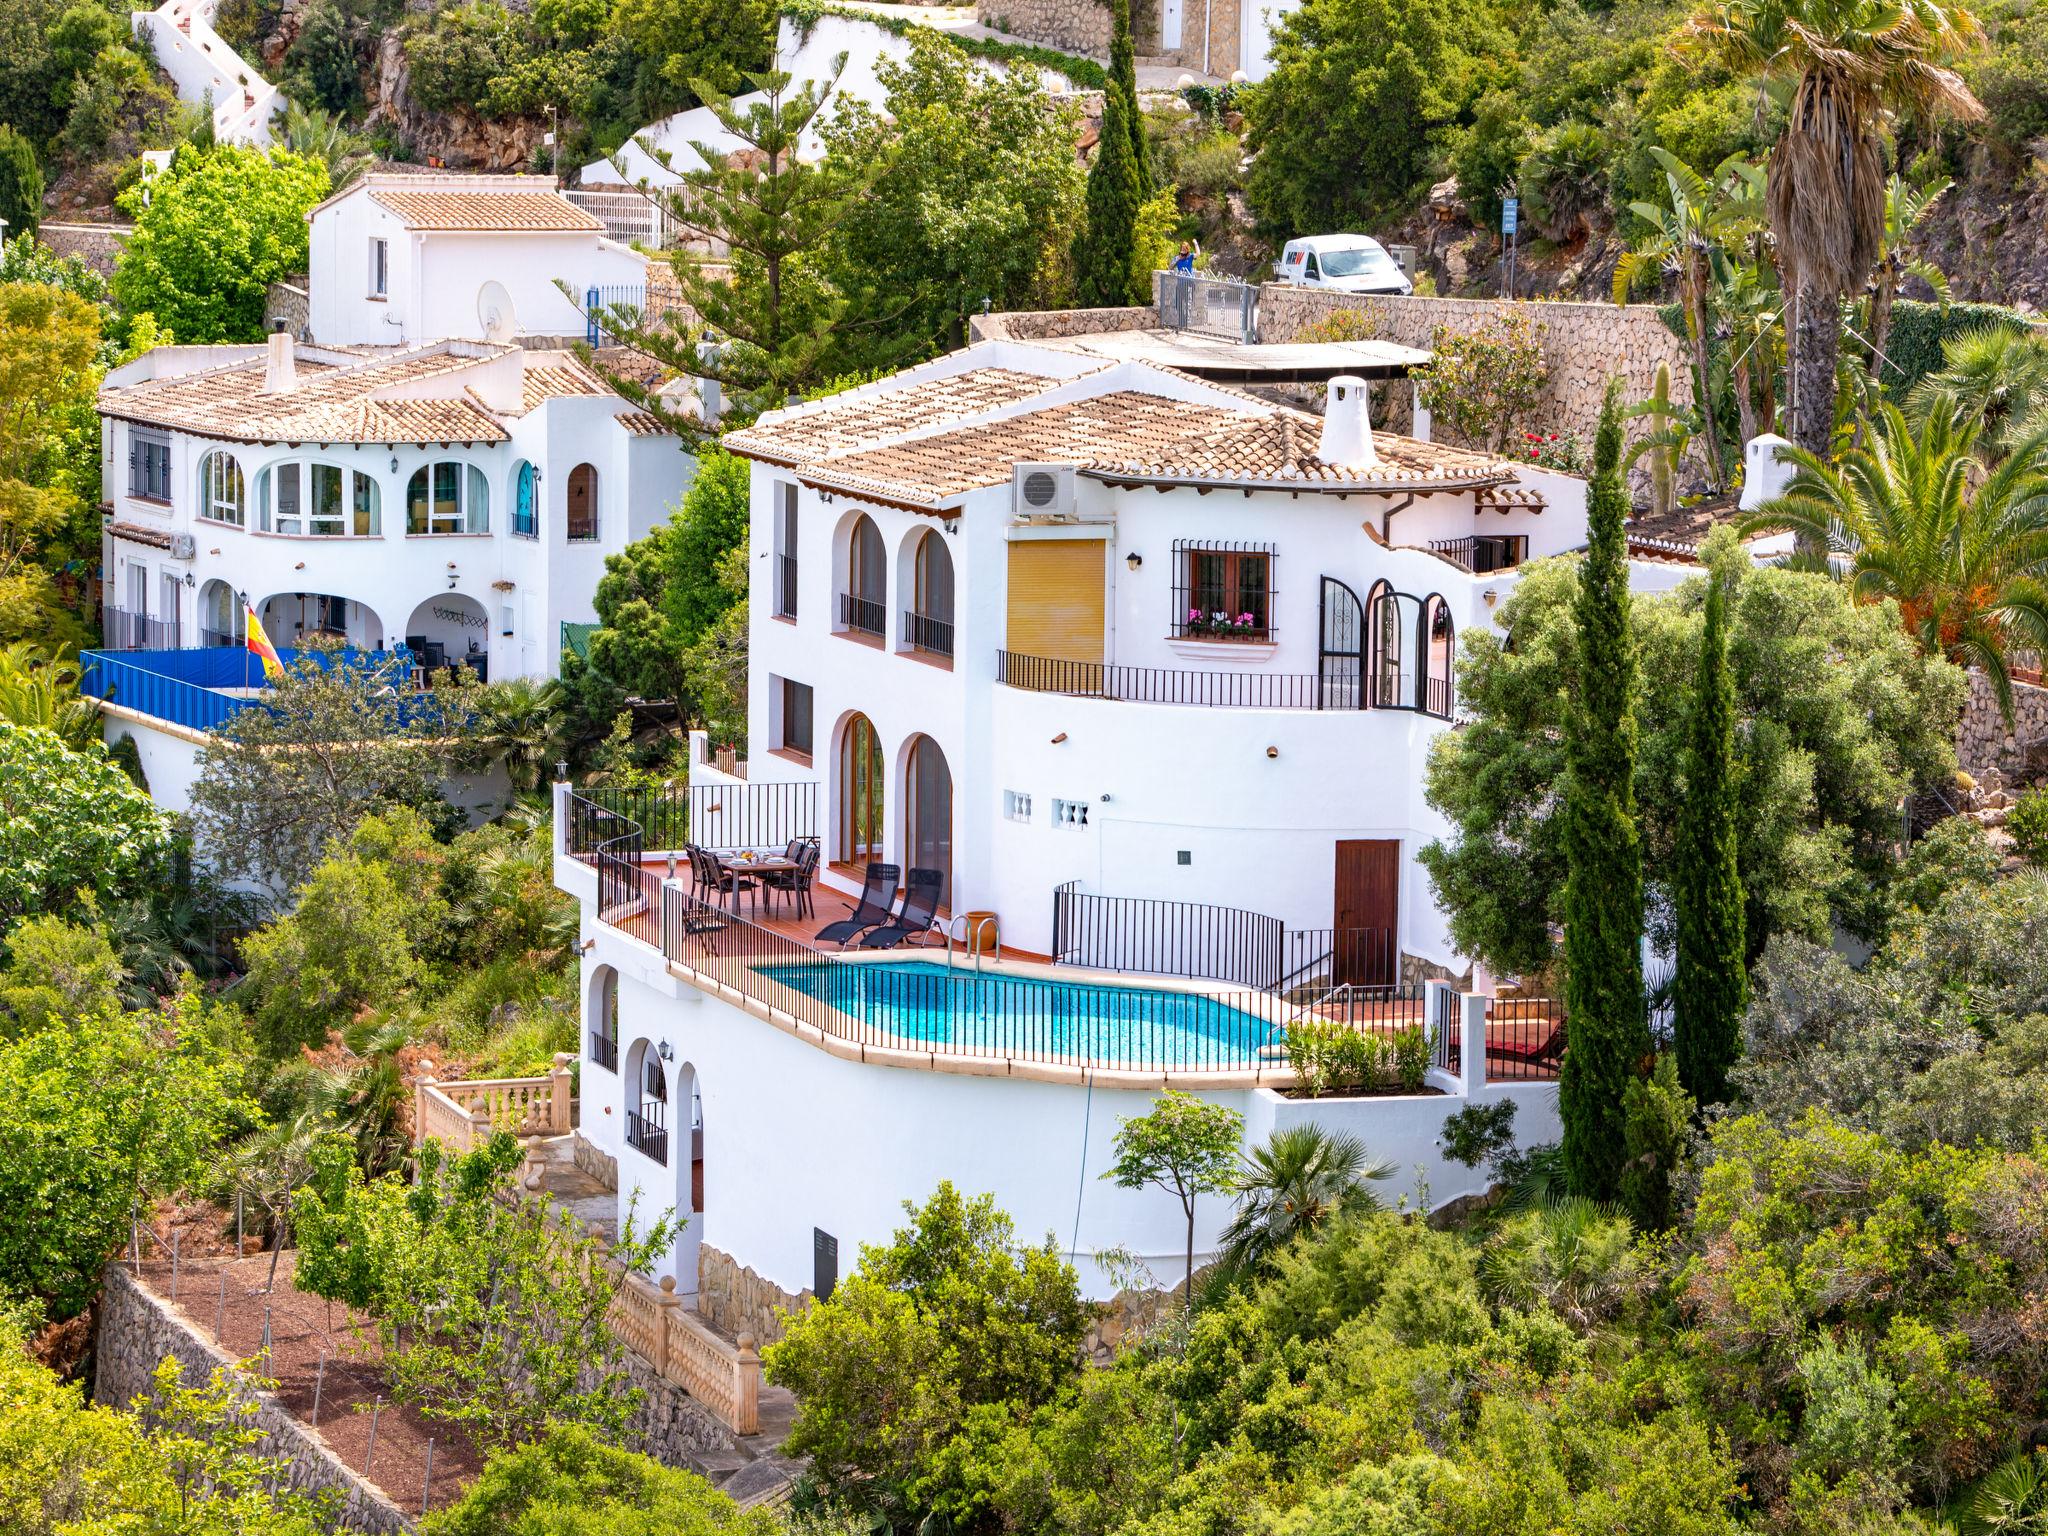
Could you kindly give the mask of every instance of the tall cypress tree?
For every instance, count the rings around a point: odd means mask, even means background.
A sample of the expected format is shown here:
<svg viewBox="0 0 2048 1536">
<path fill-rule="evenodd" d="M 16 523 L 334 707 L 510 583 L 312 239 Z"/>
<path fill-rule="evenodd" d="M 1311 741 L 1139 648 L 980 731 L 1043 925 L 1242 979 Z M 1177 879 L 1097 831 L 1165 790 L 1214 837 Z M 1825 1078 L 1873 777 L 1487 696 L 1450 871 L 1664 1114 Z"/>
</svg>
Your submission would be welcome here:
<svg viewBox="0 0 2048 1536">
<path fill-rule="evenodd" d="M 1624 1157 L 1624 1093 L 1650 1049 L 1642 979 L 1643 879 L 1633 793 L 1636 741 L 1633 698 L 1637 672 L 1630 622 L 1624 523 L 1628 508 L 1620 467 L 1621 433 L 1618 379 L 1610 384 L 1600 419 L 1588 496 L 1588 544 L 1575 605 L 1578 653 L 1577 699 L 1567 724 L 1563 843 L 1567 866 L 1564 905 L 1568 1045 L 1561 1068 L 1560 1103 L 1567 1182 L 1574 1193 L 1600 1199 L 1615 1198 Z"/>
<path fill-rule="evenodd" d="M 1140 202 L 1149 201 L 1156 193 L 1157 187 L 1150 160 L 1135 75 L 1135 48 L 1131 28 L 1129 0 L 1111 0 L 1113 26 L 1108 75 L 1111 82 L 1122 89 L 1128 108 L 1126 124 L 1131 143 L 1131 152 L 1136 171 Z M 1109 131 L 1106 115 L 1104 131 Z"/>
<path fill-rule="evenodd" d="M 1727 1072 L 1737 1056 L 1740 1024 L 1749 1000 L 1746 966 L 1745 897 L 1738 869 L 1735 794 L 1734 690 L 1727 652 L 1726 595 L 1720 578 L 1712 577 L 1709 585 L 1687 752 L 1685 790 L 1676 831 L 1673 874 L 1677 928 L 1674 1023 L 1677 1069 L 1684 1088 L 1702 1105 L 1727 1098 Z"/>
<path fill-rule="evenodd" d="M 1106 88 L 1102 130 L 1086 186 L 1084 223 L 1074 245 L 1077 295 L 1083 306 L 1120 306 L 1149 302 L 1149 279 L 1137 271 L 1136 224 L 1143 198 L 1130 123 L 1135 101 L 1113 77 Z"/>
</svg>

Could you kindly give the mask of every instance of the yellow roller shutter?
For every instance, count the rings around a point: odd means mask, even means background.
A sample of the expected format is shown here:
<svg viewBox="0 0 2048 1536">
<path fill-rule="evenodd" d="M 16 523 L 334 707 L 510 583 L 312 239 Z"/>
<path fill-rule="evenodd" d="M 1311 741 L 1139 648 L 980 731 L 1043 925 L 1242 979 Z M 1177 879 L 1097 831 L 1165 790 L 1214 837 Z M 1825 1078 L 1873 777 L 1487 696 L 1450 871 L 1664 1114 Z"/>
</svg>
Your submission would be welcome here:
<svg viewBox="0 0 2048 1536">
<path fill-rule="evenodd" d="M 1009 543 L 1007 647 L 1014 654 L 1077 662 L 1100 663 L 1103 658 L 1105 599 L 1105 546 L 1102 540 L 1030 540 Z"/>
</svg>

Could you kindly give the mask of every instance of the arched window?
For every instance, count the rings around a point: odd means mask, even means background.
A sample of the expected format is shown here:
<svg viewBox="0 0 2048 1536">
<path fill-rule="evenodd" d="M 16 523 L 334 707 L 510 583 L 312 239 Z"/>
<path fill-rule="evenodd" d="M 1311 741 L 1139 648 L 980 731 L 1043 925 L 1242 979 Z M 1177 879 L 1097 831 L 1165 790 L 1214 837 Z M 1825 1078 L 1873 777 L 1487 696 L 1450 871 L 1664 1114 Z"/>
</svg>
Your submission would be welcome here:
<svg viewBox="0 0 2048 1536">
<path fill-rule="evenodd" d="M 1369 691 L 1369 707 L 1395 708 L 1405 706 L 1403 682 L 1403 634 L 1400 619 L 1400 595 L 1382 578 L 1369 590 L 1366 606 L 1366 667 Z"/>
<path fill-rule="evenodd" d="M 576 465 L 567 479 L 566 538 L 571 542 L 595 541 L 599 535 L 598 510 L 598 479 L 596 470 L 588 463 Z"/>
<path fill-rule="evenodd" d="M 437 534 L 480 534 L 489 532 L 489 488 L 482 469 L 454 461 L 440 461 L 416 470 L 408 484 L 406 502 L 408 535 Z"/>
<path fill-rule="evenodd" d="M 287 535 L 351 536 L 366 537 L 381 534 L 381 490 L 373 475 L 330 464 L 289 462 L 264 468 L 256 477 L 257 531 Z"/>
<path fill-rule="evenodd" d="M 914 560 L 912 606 L 906 615 L 905 638 L 912 649 L 946 657 L 953 656 L 954 588 L 953 563 L 942 536 L 927 529 L 919 537 Z"/>
<path fill-rule="evenodd" d="M 539 529 L 536 474 L 532 463 L 521 460 L 515 472 L 512 522 L 511 533 L 520 537 L 537 538 Z"/>
<path fill-rule="evenodd" d="M 949 768 L 941 749 L 930 737 L 921 735 L 913 742 L 908 759 L 906 779 L 907 811 L 905 822 L 906 866 L 911 869 L 928 868 L 941 871 L 940 902 L 950 904 L 953 806 L 953 791 Z"/>
<path fill-rule="evenodd" d="M 606 965 L 600 969 L 591 1007 L 589 1038 L 589 1057 L 593 1064 L 616 1073 L 618 1062 L 618 1005 L 617 972 Z"/>
<path fill-rule="evenodd" d="M 864 715 L 855 714 L 847 722 L 842 733 L 837 766 L 837 832 L 833 857 L 842 864 L 857 864 L 882 855 L 884 765 L 878 739 L 872 723 Z"/>
<path fill-rule="evenodd" d="M 200 467 L 200 502 L 198 516 L 204 519 L 241 526 L 245 523 L 246 486 L 242 468 L 230 453 L 215 451 L 203 456 Z"/>
<path fill-rule="evenodd" d="M 1427 672 L 1422 707 L 1428 713 L 1449 719 L 1454 708 L 1454 670 L 1455 626 L 1448 605 L 1442 596 L 1433 593 L 1424 604 L 1424 616 L 1427 657 Z"/>
<path fill-rule="evenodd" d="M 847 630 L 879 636 L 885 633 L 886 596 L 885 549 L 881 534 L 870 517 L 863 513 L 856 518 L 849 535 L 846 580 L 841 596 L 841 625 Z"/>
</svg>

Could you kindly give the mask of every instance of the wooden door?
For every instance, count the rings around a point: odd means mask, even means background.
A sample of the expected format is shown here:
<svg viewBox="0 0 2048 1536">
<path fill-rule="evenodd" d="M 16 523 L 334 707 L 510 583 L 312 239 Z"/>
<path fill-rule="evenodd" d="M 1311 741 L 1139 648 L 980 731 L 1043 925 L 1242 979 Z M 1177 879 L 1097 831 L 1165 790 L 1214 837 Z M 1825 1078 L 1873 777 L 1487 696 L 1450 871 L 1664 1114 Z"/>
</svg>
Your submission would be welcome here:
<svg viewBox="0 0 2048 1536">
<path fill-rule="evenodd" d="M 1360 840 L 1338 840 L 1335 851 L 1334 924 L 1331 977 L 1337 984 L 1392 985 L 1397 979 L 1398 904 L 1401 862 L 1400 840 Z"/>
<path fill-rule="evenodd" d="M 1097 665 L 1103 661 L 1105 621 L 1105 543 L 1101 540 L 1022 540 L 1009 544 L 1006 648 L 1015 655 Z"/>
</svg>

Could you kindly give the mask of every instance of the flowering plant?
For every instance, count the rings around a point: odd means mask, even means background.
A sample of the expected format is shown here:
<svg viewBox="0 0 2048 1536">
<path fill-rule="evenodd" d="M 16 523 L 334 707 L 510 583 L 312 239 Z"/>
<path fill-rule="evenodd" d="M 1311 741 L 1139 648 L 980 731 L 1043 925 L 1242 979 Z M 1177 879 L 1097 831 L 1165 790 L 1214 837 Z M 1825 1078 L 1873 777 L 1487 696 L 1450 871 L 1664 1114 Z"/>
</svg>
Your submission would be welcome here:
<svg viewBox="0 0 2048 1536">
<path fill-rule="evenodd" d="M 1263 632 L 1264 627 L 1253 613 L 1246 611 L 1233 616 L 1223 611 L 1205 612 L 1199 608 L 1189 608 L 1183 630 L 1185 634 L 1193 636 L 1242 637 L 1257 635 Z"/>
<path fill-rule="evenodd" d="M 1516 458 L 1540 467 L 1576 473 L 1585 471 L 1587 460 L 1576 435 L 1522 431 L 1514 450 Z"/>
</svg>

